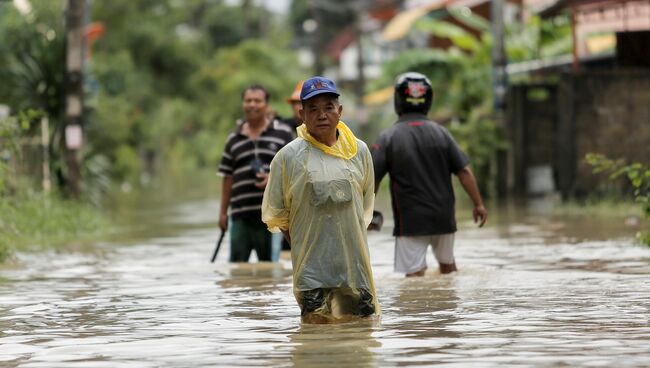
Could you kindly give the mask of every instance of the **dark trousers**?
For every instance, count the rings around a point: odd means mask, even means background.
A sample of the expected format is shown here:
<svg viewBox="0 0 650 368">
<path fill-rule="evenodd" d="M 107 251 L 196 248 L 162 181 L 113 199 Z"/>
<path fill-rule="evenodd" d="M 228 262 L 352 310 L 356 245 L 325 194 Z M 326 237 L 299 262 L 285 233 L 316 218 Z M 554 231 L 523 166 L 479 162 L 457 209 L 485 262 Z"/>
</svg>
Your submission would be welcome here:
<svg viewBox="0 0 650 368">
<path fill-rule="evenodd" d="M 302 299 L 300 304 L 301 308 L 301 316 L 305 316 L 307 314 L 313 312 L 319 308 L 325 303 L 329 303 L 330 295 L 335 288 L 318 288 L 316 289 L 302 291 Z M 359 316 L 366 317 L 375 313 L 375 308 L 373 300 L 373 296 L 367 289 L 359 289 L 359 298 L 356 307 L 354 308 Z"/>
<path fill-rule="evenodd" d="M 230 231 L 231 247 L 230 262 L 248 262 L 253 248 L 256 252 L 257 256 L 260 261 L 271 261 L 272 251 L 272 235 L 268 230 L 266 224 L 260 220 L 241 218 L 235 218 L 231 220 Z"/>
</svg>

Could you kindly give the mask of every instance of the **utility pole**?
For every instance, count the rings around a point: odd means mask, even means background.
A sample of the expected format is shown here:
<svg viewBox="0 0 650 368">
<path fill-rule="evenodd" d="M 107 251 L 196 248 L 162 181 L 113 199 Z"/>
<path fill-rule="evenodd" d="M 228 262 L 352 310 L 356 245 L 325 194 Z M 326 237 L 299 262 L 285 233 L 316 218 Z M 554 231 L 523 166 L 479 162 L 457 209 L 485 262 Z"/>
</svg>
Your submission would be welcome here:
<svg viewBox="0 0 650 368">
<path fill-rule="evenodd" d="M 69 191 L 72 196 L 78 198 L 81 193 L 81 168 L 79 156 L 79 150 L 82 144 L 83 102 L 83 76 L 82 72 L 84 56 L 84 10 L 86 0 L 68 0 L 66 12 L 66 60 L 65 83 L 65 120 L 64 149 L 67 172 L 66 180 Z"/>
<path fill-rule="evenodd" d="M 315 28 L 311 32 L 311 47 L 314 60 L 314 73 L 317 75 L 322 75 L 325 68 L 321 54 L 323 50 L 324 38 L 325 27 L 323 21 L 322 11 L 318 8 L 318 4 L 311 1 L 309 5 L 311 16 L 315 23 Z"/>
<path fill-rule="evenodd" d="M 51 190 L 50 171 L 50 165 L 49 128 L 49 120 L 47 116 L 41 117 L 41 146 L 43 158 L 42 167 L 42 188 L 44 192 L 48 192 Z"/>
<path fill-rule="evenodd" d="M 495 116 L 498 131 L 502 139 L 505 134 L 505 105 L 507 89 L 506 59 L 504 41 L 504 25 L 503 12 L 504 0 L 491 0 L 491 28 L 493 41 L 491 57 L 492 57 L 492 75 L 493 97 Z M 496 160 L 497 165 L 496 174 L 496 189 L 498 198 L 505 198 L 507 191 L 507 152 L 503 149 L 498 149 Z"/>
<path fill-rule="evenodd" d="M 368 115 L 364 100 L 366 83 L 365 66 L 366 63 L 364 53 L 363 40 L 365 15 L 368 5 L 366 1 L 358 0 L 352 3 L 351 10 L 355 12 L 354 28 L 357 50 L 357 58 L 356 62 L 357 72 L 357 78 L 355 86 L 356 104 L 355 108 L 356 112 L 356 117 L 361 136 L 367 139 L 368 131 Z"/>
<path fill-rule="evenodd" d="M 355 92 L 357 96 L 359 104 L 361 104 L 365 93 L 365 86 L 366 82 L 364 66 L 365 66 L 363 43 L 363 32 L 364 34 L 363 26 L 365 6 L 365 2 L 359 1 L 357 5 L 351 7 L 356 14 L 354 25 L 354 29 L 357 46 L 357 71 L 358 69 L 357 82 L 355 88 Z"/>
</svg>

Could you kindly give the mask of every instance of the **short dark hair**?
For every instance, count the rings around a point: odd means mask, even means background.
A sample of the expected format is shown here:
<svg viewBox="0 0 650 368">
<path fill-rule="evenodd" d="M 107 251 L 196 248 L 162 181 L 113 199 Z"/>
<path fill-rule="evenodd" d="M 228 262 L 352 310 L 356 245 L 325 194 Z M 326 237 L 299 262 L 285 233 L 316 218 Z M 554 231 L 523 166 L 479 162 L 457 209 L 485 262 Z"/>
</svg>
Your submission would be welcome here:
<svg viewBox="0 0 650 368">
<path fill-rule="evenodd" d="M 260 90 L 264 92 L 265 96 L 265 102 L 268 102 L 270 98 L 270 94 L 269 93 L 265 87 L 259 84 L 252 84 L 247 87 L 242 91 L 241 96 L 242 101 L 244 98 L 245 93 L 250 90 Z"/>
</svg>

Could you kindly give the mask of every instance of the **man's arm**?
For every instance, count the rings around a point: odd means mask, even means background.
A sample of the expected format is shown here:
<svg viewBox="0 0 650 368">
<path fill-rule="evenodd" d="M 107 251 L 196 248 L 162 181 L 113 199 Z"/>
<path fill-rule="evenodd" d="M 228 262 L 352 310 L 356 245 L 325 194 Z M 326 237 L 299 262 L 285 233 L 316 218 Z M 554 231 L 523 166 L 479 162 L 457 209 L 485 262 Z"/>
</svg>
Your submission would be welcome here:
<svg viewBox="0 0 650 368">
<path fill-rule="evenodd" d="M 365 165 L 364 180 L 362 191 L 363 201 L 364 215 L 364 219 L 366 227 L 369 226 L 372 220 L 373 214 L 376 187 L 375 182 L 375 176 L 373 163 L 373 159 L 369 150 L 366 149 Z"/>
<path fill-rule="evenodd" d="M 287 164 L 284 159 L 283 150 L 280 150 L 273 159 L 270 165 L 270 170 L 268 178 L 268 183 L 265 189 L 262 202 L 261 215 L 261 219 L 267 226 L 269 230 L 273 232 L 282 231 L 286 240 L 290 242 L 289 230 L 291 199 L 290 191 L 285 192 L 288 182 L 286 166 Z"/>
<path fill-rule="evenodd" d="M 374 174 L 374 192 L 377 193 L 378 189 L 383 178 L 387 173 L 387 150 L 388 140 L 386 135 L 381 134 L 378 139 L 377 143 L 373 144 L 370 148 L 371 155 Z"/>
<path fill-rule="evenodd" d="M 481 228 L 486 222 L 488 214 L 486 209 L 483 204 L 476 180 L 468 164 L 456 174 L 464 189 L 471 199 L 474 205 L 473 214 L 474 222 L 479 224 Z"/>
<path fill-rule="evenodd" d="M 228 208 L 230 203 L 232 186 L 233 184 L 233 177 L 228 175 L 223 177 L 222 187 L 222 191 L 220 207 L 220 212 L 219 225 L 222 230 L 227 230 L 228 226 Z"/>
<path fill-rule="evenodd" d="M 371 162 L 374 178 L 373 193 L 377 194 L 381 182 L 387 171 L 386 148 L 387 141 L 384 135 L 380 135 L 378 142 L 372 145 L 370 150 L 371 154 Z M 380 231 L 383 224 L 383 217 L 380 211 L 373 211 L 371 221 L 366 230 L 373 230 Z"/>
</svg>

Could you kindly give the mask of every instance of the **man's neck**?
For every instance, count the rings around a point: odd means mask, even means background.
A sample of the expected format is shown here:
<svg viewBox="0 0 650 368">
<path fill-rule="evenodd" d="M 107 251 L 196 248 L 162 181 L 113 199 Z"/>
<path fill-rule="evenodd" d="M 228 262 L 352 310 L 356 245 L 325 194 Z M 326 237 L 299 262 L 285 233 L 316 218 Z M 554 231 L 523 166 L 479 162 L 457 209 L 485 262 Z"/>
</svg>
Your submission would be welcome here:
<svg viewBox="0 0 650 368">
<path fill-rule="evenodd" d="M 327 137 L 321 136 L 314 136 L 312 135 L 317 141 L 329 147 L 331 147 L 336 144 L 338 136 L 338 130 L 335 130 L 335 133 L 332 135 L 328 135 Z"/>
<path fill-rule="evenodd" d="M 257 129 L 265 127 L 268 121 L 266 118 L 262 118 L 260 119 L 252 120 L 247 118 L 246 123 L 248 123 L 249 127 L 253 129 Z"/>
<path fill-rule="evenodd" d="M 252 139 L 255 139 L 260 136 L 262 132 L 266 129 L 267 126 L 270 121 L 265 118 L 257 120 L 248 120 L 243 124 L 241 132 L 245 135 Z"/>
</svg>

